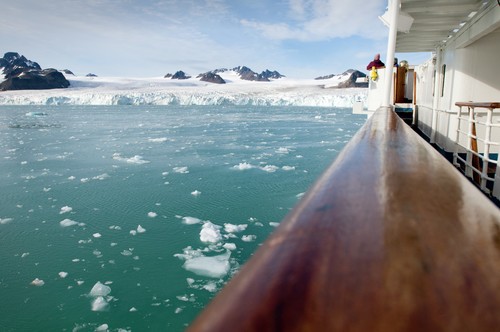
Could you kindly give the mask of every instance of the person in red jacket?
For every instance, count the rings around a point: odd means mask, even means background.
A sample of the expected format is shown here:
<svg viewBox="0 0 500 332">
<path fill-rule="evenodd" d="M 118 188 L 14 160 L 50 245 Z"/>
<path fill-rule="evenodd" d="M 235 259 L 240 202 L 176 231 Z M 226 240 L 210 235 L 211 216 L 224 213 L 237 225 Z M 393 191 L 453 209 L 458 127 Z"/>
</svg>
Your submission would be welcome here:
<svg viewBox="0 0 500 332">
<path fill-rule="evenodd" d="M 368 64 L 366 68 L 367 70 L 371 70 L 373 67 L 378 68 L 384 68 L 385 66 L 385 65 L 380 59 L 380 54 L 376 54 L 373 61 L 372 61 Z"/>
</svg>

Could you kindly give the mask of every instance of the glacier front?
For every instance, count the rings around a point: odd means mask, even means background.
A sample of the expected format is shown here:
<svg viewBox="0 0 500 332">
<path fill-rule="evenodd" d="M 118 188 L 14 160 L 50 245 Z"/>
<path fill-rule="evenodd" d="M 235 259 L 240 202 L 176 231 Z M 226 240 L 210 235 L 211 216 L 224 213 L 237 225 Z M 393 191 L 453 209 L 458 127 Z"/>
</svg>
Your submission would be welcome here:
<svg viewBox="0 0 500 332">
<path fill-rule="evenodd" d="M 161 78 L 120 78 L 84 77 L 68 76 L 71 86 L 66 89 L 7 91 L 0 92 L 0 105 L 243 105 L 276 106 L 351 107 L 358 101 L 364 102 L 367 97 L 367 88 L 352 88 L 342 89 L 332 88 L 327 80 L 288 79 L 284 78 L 267 82 L 252 82 L 242 80 L 235 76 L 223 77 L 229 84 L 217 84 L 202 82 L 196 79 L 176 80 Z"/>
</svg>

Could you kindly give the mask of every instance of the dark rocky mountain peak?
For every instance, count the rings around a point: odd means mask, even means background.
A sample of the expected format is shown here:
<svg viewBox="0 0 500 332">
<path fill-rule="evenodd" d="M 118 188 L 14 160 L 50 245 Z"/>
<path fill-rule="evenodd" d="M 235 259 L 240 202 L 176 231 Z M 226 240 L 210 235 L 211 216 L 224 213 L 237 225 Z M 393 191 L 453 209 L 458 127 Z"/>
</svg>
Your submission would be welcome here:
<svg viewBox="0 0 500 332">
<path fill-rule="evenodd" d="M 3 58 L 0 58 L 0 68 L 3 68 L 3 72 L 5 80 L 0 84 L 0 90 L 21 90 L 65 88 L 69 87 L 70 83 L 64 76 L 62 73 L 53 68 L 41 69 L 40 65 L 15 52 L 6 52 Z"/>
<path fill-rule="evenodd" d="M 186 73 L 181 70 L 179 71 L 177 71 L 173 76 L 172 74 L 171 79 L 176 79 L 180 80 L 187 79 L 191 78 L 191 76 L 187 76 Z"/>
<path fill-rule="evenodd" d="M 224 79 L 218 74 L 213 72 L 209 72 L 205 73 L 198 76 L 196 77 L 201 79 L 199 80 L 202 81 L 219 84 L 224 84 L 226 83 Z"/>
</svg>

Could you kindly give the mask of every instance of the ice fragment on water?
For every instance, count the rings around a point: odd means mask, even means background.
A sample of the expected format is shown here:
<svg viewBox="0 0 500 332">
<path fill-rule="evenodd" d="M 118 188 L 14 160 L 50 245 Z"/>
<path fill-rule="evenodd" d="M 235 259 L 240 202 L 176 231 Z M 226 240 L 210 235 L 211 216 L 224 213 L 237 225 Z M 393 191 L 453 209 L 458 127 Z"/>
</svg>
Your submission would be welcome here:
<svg viewBox="0 0 500 332">
<path fill-rule="evenodd" d="M 65 272 L 62 271 L 57 274 L 61 277 L 59 278 L 66 278 L 68 274 L 69 273 Z"/>
<path fill-rule="evenodd" d="M 157 217 L 157 213 L 153 212 L 148 212 L 148 217 L 153 218 Z"/>
<path fill-rule="evenodd" d="M 109 331 L 108 330 L 108 324 L 103 324 L 99 326 L 94 330 L 97 332 Z"/>
<path fill-rule="evenodd" d="M 254 166 L 248 163 L 244 162 L 245 163 L 240 163 L 237 165 L 233 166 L 234 169 L 241 170 L 247 170 L 253 168 L 254 168 Z"/>
<path fill-rule="evenodd" d="M 141 225 L 138 225 L 137 229 L 137 233 L 142 233 L 146 232 L 146 228 L 145 230 Z"/>
<path fill-rule="evenodd" d="M 257 235 L 243 235 L 242 237 L 242 241 L 246 242 L 250 242 L 255 241 L 257 237 L 255 236 Z"/>
<path fill-rule="evenodd" d="M 107 301 L 102 296 L 98 296 L 100 297 L 95 298 L 93 302 L 92 301 L 91 310 L 94 311 L 105 311 L 108 307 L 109 305 Z"/>
<path fill-rule="evenodd" d="M 129 310 L 129 312 L 135 312 L 138 310 L 134 307 L 131 307 Z"/>
<path fill-rule="evenodd" d="M 197 196 L 201 195 L 201 192 L 197 190 L 196 190 L 190 193 L 192 194 L 190 195 Z"/>
<path fill-rule="evenodd" d="M 31 282 L 31 285 L 37 286 L 39 287 L 44 285 L 44 281 L 40 279 L 36 278 Z"/>
<path fill-rule="evenodd" d="M 99 233 L 94 233 L 92 236 L 95 238 L 100 238 L 102 235 Z"/>
<path fill-rule="evenodd" d="M 173 170 L 174 172 L 182 174 L 186 174 L 189 173 L 188 167 L 187 166 L 183 166 L 181 167 L 174 167 Z"/>
<path fill-rule="evenodd" d="M 188 225 L 201 223 L 201 221 L 200 219 L 193 217 L 187 216 L 182 218 L 182 223 Z"/>
<path fill-rule="evenodd" d="M 102 296 L 106 296 L 111 292 L 111 288 L 110 287 L 103 284 L 99 281 L 92 287 L 92 288 L 89 293 L 89 296 L 94 297 Z"/>
<path fill-rule="evenodd" d="M 215 243 L 216 243 L 222 240 L 222 237 L 220 233 L 220 226 L 215 225 L 209 221 L 208 221 L 206 222 L 205 222 L 200 233 L 200 239 L 202 242 Z"/>
<path fill-rule="evenodd" d="M 267 165 L 263 167 L 261 167 L 261 170 L 271 173 L 276 171 L 277 169 L 278 171 L 278 167 L 273 165 Z"/>
<path fill-rule="evenodd" d="M 234 250 L 236 249 L 236 245 L 233 243 L 226 243 L 223 245 L 223 249 L 224 248 L 228 250 Z"/>
<path fill-rule="evenodd" d="M 62 220 L 58 223 L 63 227 L 68 227 L 76 225 L 78 225 L 79 224 L 75 221 L 70 219 L 66 219 Z"/>
<path fill-rule="evenodd" d="M 185 269 L 198 275 L 210 277 L 215 278 L 220 278 L 224 276 L 228 273 L 230 267 L 229 260 L 231 254 L 229 251 L 224 254 L 210 257 L 204 256 L 195 257 L 187 259 L 183 265 Z"/>
<path fill-rule="evenodd" d="M 229 233 L 232 233 L 244 231 L 247 227 L 248 225 L 246 224 L 236 225 L 228 223 L 225 223 L 224 226 L 225 231 Z"/>
<path fill-rule="evenodd" d="M 162 138 L 149 138 L 148 141 L 151 142 L 160 143 L 165 142 L 169 139 L 165 137 L 160 137 Z"/>
<path fill-rule="evenodd" d="M 60 214 L 62 214 L 70 212 L 73 210 L 72 207 L 67 206 L 63 206 L 60 210 Z"/>
<path fill-rule="evenodd" d="M 14 219 L 12 218 L 0 218 L 0 224 L 6 224 L 12 221 Z"/>
<path fill-rule="evenodd" d="M 295 167 L 293 166 L 284 166 L 281 168 L 285 171 L 290 171 L 295 170 Z"/>
<path fill-rule="evenodd" d="M 211 282 L 207 283 L 207 284 L 203 286 L 203 290 L 204 289 L 210 292 L 215 292 L 217 290 L 217 286 L 215 282 Z"/>
</svg>

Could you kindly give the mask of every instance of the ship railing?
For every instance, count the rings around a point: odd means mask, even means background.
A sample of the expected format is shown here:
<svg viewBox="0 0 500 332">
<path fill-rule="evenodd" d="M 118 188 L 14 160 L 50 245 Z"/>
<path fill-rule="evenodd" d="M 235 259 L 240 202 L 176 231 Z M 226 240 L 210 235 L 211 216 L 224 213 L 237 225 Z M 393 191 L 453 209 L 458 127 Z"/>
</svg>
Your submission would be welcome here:
<svg viewBox="0 0 500 332">
<path fill-rule="evenodd" d="M 392 109 L 382 107 L 373 114 L 270 236 L 189 327 L 188 331 L 462 331 L 495 331 L 500 325 L 500 211 L 485 195 L 438 152 L 400 119 Z"/>
<path fill-rule="evenodd" d="M 455 139 L 455 149 L 453 155 L 453 164 L 465 174 L 469 178 L 478 185 L 483 192 L 500 200 L 500 170 L 498 158 L 498 154 L 500 145 L 500 123 L 494 123 L 493 119 L 495 113 L 500 115 L 500 112 L 495 112 L 495 110 L 500 110 L 500 103 L 495 102 L 491 103 L 481 102 L 457 102 L 455 106 L 458 106 L 457 117 L 458 122 Z M 485 113 L 487 116 L 479 116 Z M 486 118 L 482 122 L 480 118 Z"/>
</svg>

